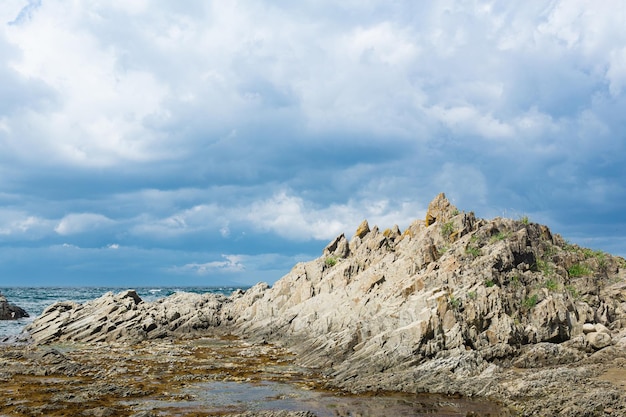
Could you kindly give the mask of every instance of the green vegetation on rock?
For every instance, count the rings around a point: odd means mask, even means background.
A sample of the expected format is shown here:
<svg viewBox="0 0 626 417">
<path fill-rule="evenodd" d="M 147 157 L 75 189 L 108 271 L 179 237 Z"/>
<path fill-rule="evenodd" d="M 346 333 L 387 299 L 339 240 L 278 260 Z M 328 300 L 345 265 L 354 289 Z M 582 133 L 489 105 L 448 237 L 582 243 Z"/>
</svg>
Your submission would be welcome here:
<svg viewBox="0 0 626 417">
<path fill-rule="evenodd" d="M 451 307 L 455 310 L 456 310 L 460 307 L 461 303 L 460 299 L 455 297 L 454 295 L 450 295 L 448 300 Z"/>
<path fill-rule="evenodd" d="M 466 248 L 466 252 L 469 256 L 470 255 L 475 258 L 479 256 L 480 256 L 481 252 L 480 248 L 473 246 L 469 246 Z"/>
<path fill-rule="evenodd" d="M 507 239 L 510 235 L 510 233 L 506 232 L 498 232 L 498 233 L 492 236 L 490 240 L 490 243 L 495 243 L 495 242 Z"/>
<path fill-rule="evenodd" d="M 331 267 L 337 264 L 337 258 L 330 256 L 332 257 L 327 257 L 324 262 L 326 266 L 330 266 Z"/>
<path fill-rule="evenodd" d="M 552 276 L 554 273 L 554 266 L 550 263 L 547 261 L 540 259 L 539 258 L 536 262 L 536 269 L 540 272 L 546 276 Z"/>
<path fill-rule="evenodd" d="M 551 291 L 557 291 L 559 287 L 557 281 L 551 278 L 545 282 L 545 288 L 546 288 Z"/>
<path fill-rule="evenodd" d="M 591 274 L 591 269 L 587 266 L 583 264 L 577 263 L 568 268 L 568 273 L 570 276 L 575 278 L 585 276 Z"/>
<path fill-rule="evenodd" d="M 447 238 L 451 237 L 450 236 L 454 231 L 454 222 L 450 221 L 445 223 L 444 223 L 441 228 L 442 235 Z"/>
<path fill-rule="evenodd" d="M 535 307 L 538 301 L 538 295 L 535 294 L 533 295 L 525 298 L 522 302 L 522 307 L 528 310 L 529 310 Z"/>
</svg>

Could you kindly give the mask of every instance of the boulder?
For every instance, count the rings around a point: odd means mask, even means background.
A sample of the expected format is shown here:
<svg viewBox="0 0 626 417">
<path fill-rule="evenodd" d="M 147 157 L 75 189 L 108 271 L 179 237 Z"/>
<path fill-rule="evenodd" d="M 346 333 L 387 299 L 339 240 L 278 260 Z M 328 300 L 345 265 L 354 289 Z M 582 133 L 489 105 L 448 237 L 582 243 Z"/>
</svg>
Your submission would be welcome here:
<svg viewBox="0 0 626 417">
<path fill-rule="evenodd" d="M 590 346 L 597 350 L 599 350 L 611 345 L 612 341 L 610 334 L 603 332 L 592 332 L 585 335 L 586 338 Z"/>
<path fill-rule="evenodd" d="M 13 320 L 22 318 L 29 317 L 29 314 L 22 308 L 11 304 L 7 301 L 6 297 L 0 294 L 0 320 Z"/>
</svg>

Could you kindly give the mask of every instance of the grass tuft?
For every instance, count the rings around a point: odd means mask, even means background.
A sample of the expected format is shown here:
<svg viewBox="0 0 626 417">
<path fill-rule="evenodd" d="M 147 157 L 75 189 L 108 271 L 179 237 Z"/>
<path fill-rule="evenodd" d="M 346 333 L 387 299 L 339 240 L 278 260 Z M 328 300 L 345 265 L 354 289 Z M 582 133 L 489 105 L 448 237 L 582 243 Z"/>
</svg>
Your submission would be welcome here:
<svg viewBox="0 0 626 417">
<path fill-rule="evenodd" d="M 468 246 L 466 249 L 466 253 L 471 256 L 475 258 L 481 255 L 481 251 L 480 248 L 473 246 Z"/>
<path fill-rule="evenodd" d="M 449 303 L 451 307 L 455 310 L 456 310 L 460 307 L 461 303 L 461 300 L 453 295 L 450 295 L 449 298 Z"/>
<path fill-rule="evenodd" d="M 498 241 L 501 241 L 507 239 L 510 235 L 510 233 L 508 232 L 498 232 L 497 234 L 493 235 L 490 239 L 490 243 L 494 243 Z"/>
<path fill-rule="evenodd" d="M 578 263 L 571 266 L 568 270 L 570 277 L 574 277 L 574 278 L 588 275 L 592 272 L 590 268 L 583 264 Z"/>
<path fill-rule="evenodd" d="M 558 288 L 558 282 L 553 279 L 548 279 L 545 283 L 545 288 L 546 288 L 550 291 L 556 291 Z"/>
<path fill-rule="evenodd" d="M 554 266 L 550 263 L 544 260 L 540 259 L 538 259 L 536 263 L 536 266 L 537 270 L 546 276 L 552 276 L 554 273 Z"/>
<path fill-rule="evenodd" d="M 535 307 L 538 302 L 538 297 L 535 293 L 534 295 L 527 297 L 522 301 L 522 305 L 525 309 L 529 310 Z"/>
<path fill-rule="evenodd" d="M 448 238 L 454 231 L 454 222 L 450 221 L 445 223 L 444 223 L 441 228 L 441 232 L 444 237 Z"/>
</svg>

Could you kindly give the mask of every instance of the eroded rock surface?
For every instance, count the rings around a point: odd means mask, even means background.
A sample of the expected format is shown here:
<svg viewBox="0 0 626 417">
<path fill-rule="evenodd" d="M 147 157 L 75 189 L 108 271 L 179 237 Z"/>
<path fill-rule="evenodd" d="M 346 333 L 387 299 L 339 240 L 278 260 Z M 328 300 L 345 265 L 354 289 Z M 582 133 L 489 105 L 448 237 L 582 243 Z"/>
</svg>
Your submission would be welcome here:
<svg viewBox="0 0 626 417">
<path fill-rule="evenodd" d="M 364 221 L 350 240 L 343 234 L 330 242 L 319 259 L 297 265 L 271 288 L 266 283 L 229 296 L 178 294 L 155 303 L 144 303 L 132 292 L 108 295 L 85 305 L 59 304 L 51 307 L 27 329 L 40 344 L 58 340 L 99 341 L 133 341 L 216 331 L 236 334 L 253 341 L 278 343 L 297 352 L 297 363 L 325 370 L 330 384 L 351 391 L 380 390 L 449 393 L 496 398 L 514 404 L 522 415 L 626 415 L 624 388 L 601 379 L 602 374 L 626 367 L 626 260 L 602 252 L 585 249 L 569 243 L 546 227 L 523 219 L 479 219 L 472 213 L 459 212 L 441 193 L 429 206 L 425 220 L 416 220 L 402 233 L 397 226 L 381 231 Z M 559 399 L 546 405 L 547 391 Z"/>
</svg>

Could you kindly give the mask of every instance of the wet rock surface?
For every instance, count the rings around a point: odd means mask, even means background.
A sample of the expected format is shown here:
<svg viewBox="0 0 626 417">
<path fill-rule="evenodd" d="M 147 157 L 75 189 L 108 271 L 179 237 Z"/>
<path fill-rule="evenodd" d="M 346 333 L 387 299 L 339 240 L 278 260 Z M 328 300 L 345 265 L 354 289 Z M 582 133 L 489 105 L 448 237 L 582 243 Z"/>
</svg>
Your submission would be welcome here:
<svg viewBox="0 0 626 417">
<path fill-rule="evenodd" d="M 266 380 L 289 381 L 313 388 L 315 382 L 311 374 L 293 364 L 293 356 L 284 350 L 267 345 L 255 346 L 230 338 L 204 338 L 184 343 L 172 341 L 147 342 L 131 346 L 126 344 L 67 344 L 48 346 L 2 346 L 0 352 L 0 408 L 5 415 L 113 415 L 117 416 L 140 415 L 136 410 L 151 402 L 168 403 L 172 410 L 176 408 L 176 403 L 186 398 L 181 394 L 184 387 L 195 383 L 211 381 L 247 381 Z M 161 415 L 159 407 L 148 407 L 143 415 Z M 178 415 L 201 415 L 182 412 Z"/>
<path fill-rule="evenodd" d="M 186 341 L 164 340 L 148 341 L 133 345 L 113 343 L 63 344 L 32 346 L 1 346 L 0 351 L 0 408 L 2 416 L 131 416 L 135 417 L 168 416 L 313 417 L 334 416 L 337 409 L 344 415 L 381 416 L 390 410 L 397 410 L 396 415 L 419 415 L 412 412 L 426 411 L 433 417 L 440 415 L 464 417 L 467 410 L 483 415 L 499 415 L 500 407 L 490 403 L 445 397 L 383 396 L 379 402 L 375 396 L 349 396 L 337 391 L 322 390 L 323 376 L 297 365 L 293 353 L 269 344 L 255 345 L 231 337 L 213 338 L 204 337 Z M 441 410 L 447 410 L 445 414 L 437 414 Z M 415 406 L 406 406 L 413 401 Z"/>
<path fill-rule="evenodd" d="M 549 229 L 526 218 L 485 220 L 458 210 L 441 194 L 430 204 L 425 220 L 417 220 L 402 232 L 396 227 L 382 231 L 364 221 L 350 240 L 343 234 L 330 242 L 319 259 L 297 265 L 271 288 L 265 283 L 227 297 L 211 295 L 177 294 L 155 303 L 145 303 L 132 291 L 108 295 L 83 305 L 64 303 L 53 305 L 27 328 L 36 344 L 76 341 L 84 343 L 111 342 L 134 343 L 165 338 L 187 339 L 209 334 L 233 334 L 260 346 L 268 342 L 294 351 L 296 364 L 321 371 L 325 386 L 353 392 L 389 391 L 442 393 L 496 399 L 509 405 L 519 415 L 601 416 L 626 414 L 625 388 L 613 376 L 623 373 L 626 344 L 626 260 L 570 244 Z"/>
</svg>

